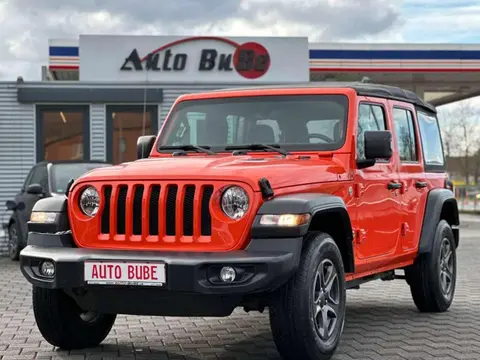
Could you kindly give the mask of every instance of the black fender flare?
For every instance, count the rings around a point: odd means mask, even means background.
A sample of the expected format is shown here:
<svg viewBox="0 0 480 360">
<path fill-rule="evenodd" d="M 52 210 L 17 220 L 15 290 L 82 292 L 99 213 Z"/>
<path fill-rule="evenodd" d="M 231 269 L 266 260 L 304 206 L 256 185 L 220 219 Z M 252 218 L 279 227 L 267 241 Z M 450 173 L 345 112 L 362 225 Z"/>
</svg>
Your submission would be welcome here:
<svg viewBox="0 0 480 360">
<path fill-rule="evenodd" d="M 452 226 L 456 226 L 460 225 L 458 206 L 454 193 L 448 189 L 437 188 L 430 191 L 427 198 L 418 249 L 418 253 L 422 254 L 431 252 L 434 242 L 435 234 L 437 226 L 440 220 L 445 219 Z M 458 248 L 459 240 L 459 234 L 458 229 L 453 229 L 455 237 L 456 245 Z"/>
<path fill-rule="evenodd" d="M 337 243 L 341 248 L 344 259 L 345 267 L 347 272 L 354 272 L 353 231 L 349 215 L 345 203 L 342 198 L 334 195 L 321 193 L 298 193 L 278 196 L 266 201 L 262 204 L 257 212 L 251 231 L 252 238 L 304 237 L 311 229 L 333 229 L 329 223 L 317 224 L 318 217 L 329 216 L 339 216 L 341 220 L 341 226 L 337 229 L 342 235 L 342 239 L 333 239 L 336 241 L 341 241 L 341 243 Z M 311 215 L 310 221 L 304 225 L 296 227 L 281 228 L 274 226 L 261 226 L 260 221 L 262 215 L 271 214 L 275 215 L 284 214 L 306 214 L 307 212 Z M 332 236 L 338 233 L 330 234 Z"/>
</svg>

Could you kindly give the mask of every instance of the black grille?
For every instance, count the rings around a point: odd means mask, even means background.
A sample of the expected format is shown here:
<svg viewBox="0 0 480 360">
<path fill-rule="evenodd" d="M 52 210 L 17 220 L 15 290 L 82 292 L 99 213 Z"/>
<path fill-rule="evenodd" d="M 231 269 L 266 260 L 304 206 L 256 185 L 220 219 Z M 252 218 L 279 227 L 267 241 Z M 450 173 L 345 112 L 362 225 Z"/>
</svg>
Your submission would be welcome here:
<svg viewBox="0 0 480 360">
<path fill-rule="evenodd" d="M 203 236 L 211 236 L 211 217 L 209 204 L 215 188 L 211 185 L 198 186 L 192 185 L 187 185 L 181 189 L 177 184 L 168 184 L 162 185 L 158 184 L 148 185 L 139 184 L 129 187 L 125 185 L 118 185 L 116 199 L 112 195 L 112 186 L 108 185 L 103 187 L 103 196 L 105 203 L 101 217 L 101 234 L 107 234 L 112 233 L 125 236 L 127 221 L 132 222 L 132 235 L 155 236 L 162 235 L 171 236 L 194 236 L 196 232 Z M 183 228 L 176 229 L 177 211 L 179 205 L 182 212 Z M 116 216 L 116 228 L 110 230 L 110 216 L 112 210 Z M 143 217 L 147 215 L 148 211 L 148 227 L 143 229 Z M 199 228 L 195 229 L 195 216 L 200 218 Z M 148 198 L 148 204 L 143 208 L 143 197 Z M 131 211 L 127 211 L 127 196 L 130 200 L 128 206 L 132 206 Z M 200 203 L 195 204 L 195 195 L 200 196 Z M 180 206 L 180 200 L 179 196 L 183 196 L 183 201 Z M 127 213 L 130 214 L 130 219 L 127 219 Z M 161 196 L 166 196 L 162 200 Z"/>
</svg>

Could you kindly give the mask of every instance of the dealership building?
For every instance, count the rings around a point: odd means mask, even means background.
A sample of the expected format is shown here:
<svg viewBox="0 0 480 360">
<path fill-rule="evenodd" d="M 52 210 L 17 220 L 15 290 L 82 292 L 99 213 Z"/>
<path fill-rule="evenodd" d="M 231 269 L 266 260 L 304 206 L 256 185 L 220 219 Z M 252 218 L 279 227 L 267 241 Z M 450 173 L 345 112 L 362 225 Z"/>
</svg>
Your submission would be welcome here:
<svg viewBox="0 0 480 360">
<path fill-rule="evenodd" d="M 368 44 L 310 43 L 306 37 L 228 37 L 128 36 L 82 35 L 77 39 L 51 39 L 45 51 L 45 65 L 41 69 L 42 81 L 23 81 L 20 73 L 17 81 L 0 82 L 0 216 L 4 213 L 6 200 L 12 199 L 21 189 L 27 175 L 34 164 L 44 160 L 99 160 L 116 163 L 134 160 L 136 155 L 136 142 L 139 135 L 157 133 L 176 98 L 182 94 L 222 88 L 324 81 L 366 81 L 394 85 L 415 91 L 418 95 L 436 105 L 440 105 L 474 96 L 480 95 L 480 45 Z M 0 253 L 6 250 L 5 244 L 0 243 Z"/>
</svg>

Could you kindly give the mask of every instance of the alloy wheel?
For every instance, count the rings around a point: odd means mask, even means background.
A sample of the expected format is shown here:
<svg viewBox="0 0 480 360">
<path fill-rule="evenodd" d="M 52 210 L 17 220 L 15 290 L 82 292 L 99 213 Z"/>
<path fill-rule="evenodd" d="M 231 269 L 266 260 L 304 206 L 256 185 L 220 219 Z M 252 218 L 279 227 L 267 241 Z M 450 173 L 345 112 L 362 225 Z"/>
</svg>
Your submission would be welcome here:
<svg viewBox="0 0 480 360">
<path fill-rule="evenodd" d="M 330 260 L 324 259 L 320 264 L 316 272 L 315 276 L 313 294 L 313 306 L 314 322 L 317 333 L 323 341 L 328 341 L 334 333 L 336 325 L 339 320 L 340 308 L 340 287 L 338 275 L 336 268 Z"/>
<path fill-rule="evenodd" d="M 16 254 L 18 246 L 18 233 L 16 228 L 14 227 L 16 226 L 12 226 L 9 230 L 9 252 L 10 256 L 14 256 Z"/>
<path fill-rule="evenodd" d="M 443 295 L 447 298 L 451 297 L 452 288 L 453 290 L 454 274 L 454 258 L 451 241 L 447 238 L 443 238 L 440 249 L 440 269 L 439 273 L 440 279 L 440 284 Z"/>
</svg>

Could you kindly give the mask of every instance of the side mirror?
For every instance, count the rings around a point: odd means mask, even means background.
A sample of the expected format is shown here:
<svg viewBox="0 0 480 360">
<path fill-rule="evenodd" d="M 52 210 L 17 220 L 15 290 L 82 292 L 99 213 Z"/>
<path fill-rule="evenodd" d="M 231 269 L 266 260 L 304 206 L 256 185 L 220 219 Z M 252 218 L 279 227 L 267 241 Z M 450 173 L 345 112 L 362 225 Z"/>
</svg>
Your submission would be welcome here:
<svg viewBox="0 0 480 360">
<path fill-rule="evenodd" d="M 26 190 L 28 194 L 36 195 L 40 195 L 43 194 L 43 189 L 41 185 L 39 184 L 30 184 L 27 188 L 27 190 Z"/>
<path fill-rule="evenodd" d="M 7 210 L 14 211 L 17 206 L 16 202 L 12 200 L 7 200 L 5 206 L 6 204 Z"/>
<path fill-rule="evenodd" d="M 138 138 L 137 143 L 137 159 L 143 159 L 148 157 L 152 149 L 156 139 L 156 136 L 152 135 L 148 135 L 146 136 L 142 136 Z"/>
<path fill-rule="evenodd" d="M 364 160 L 360 160 L 357 164 L 359 168 L 364 168 L 375 165 L 377 160 L 382 159 L 389 160 L 392 156 L 392 135 L 390 131 L 364 131 L 364 148 L 365 158 Z"/>
</svg>

